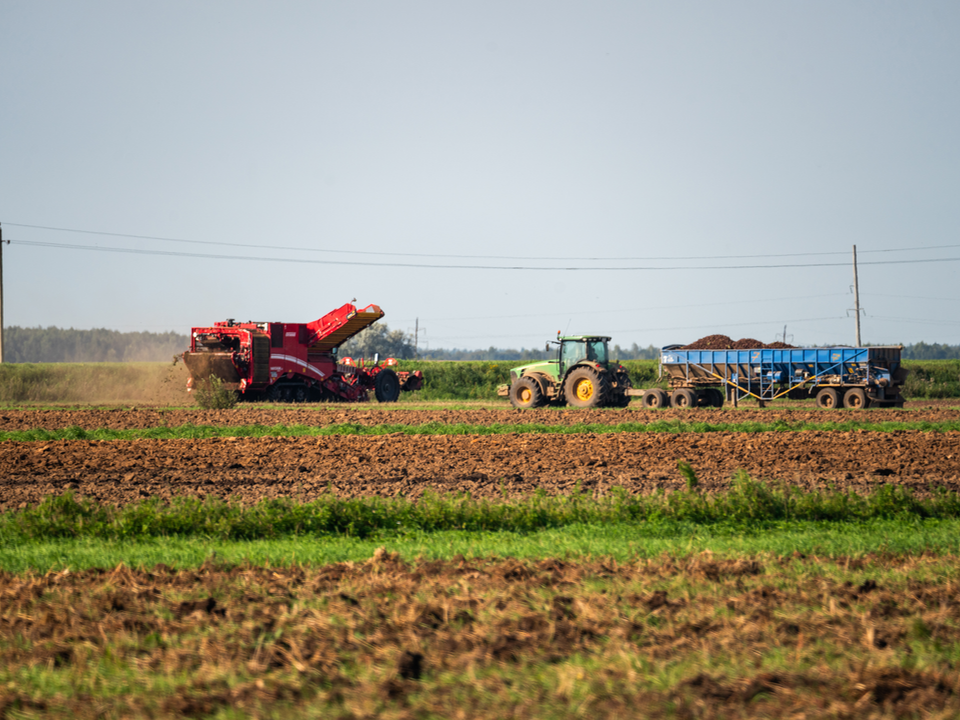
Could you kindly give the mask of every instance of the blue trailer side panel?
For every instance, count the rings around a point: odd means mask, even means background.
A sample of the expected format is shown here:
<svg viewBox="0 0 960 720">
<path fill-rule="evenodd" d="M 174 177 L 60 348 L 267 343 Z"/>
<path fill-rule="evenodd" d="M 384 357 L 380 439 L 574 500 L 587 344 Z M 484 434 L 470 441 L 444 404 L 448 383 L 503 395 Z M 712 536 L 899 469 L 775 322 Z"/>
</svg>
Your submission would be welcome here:
<svg viewBox="0 0 960 720">
<path fill-rule="evenodd" d="M 901 346 L 801 348 L 754 348 L 731 350 L 682 350 L 672 346 L 661 351 L 661 376 L 666 375 L 672 387 L 691 387 L 717 385 L 735 389 L 742 394 L 764 399 L 773 399 L 790 394 L 814 393 L 821 385 L 839 388 L 861 387 L 881 399 L 897 398 L 903 375 L 900 368 Z"/>
</svg>

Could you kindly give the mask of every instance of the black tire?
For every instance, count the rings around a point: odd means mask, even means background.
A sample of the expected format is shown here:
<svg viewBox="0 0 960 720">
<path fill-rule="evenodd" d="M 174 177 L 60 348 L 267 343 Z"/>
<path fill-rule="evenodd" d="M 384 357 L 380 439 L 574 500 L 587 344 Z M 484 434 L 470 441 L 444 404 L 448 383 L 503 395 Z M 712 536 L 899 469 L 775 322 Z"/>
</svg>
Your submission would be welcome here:
<svg viewBox="0 0 960 720">
<path fill-rule="evenodd" d="M 838 407 L 839 399 L 837 391 L 833 388 L 823 388 L 816 395 L 817 406 L 824 409 L 834 409 Z"/>
<path fill-rule="evenodd" d="M 511 404 L 515 407 L 520 409 L 535 408 L 543 404 L 543 395 L 539 383 L 531 377 L 526 376 L 518 379 L 511 385 L 509 396 Z"/>
<path fill-rule="evenodd" d="M 379 371 L 375 378 L 374 385 L 376 399 L 381 403 L 396 402 L 399 397 L 401 389 L 399 380 L 396 374 L 392 369 L 387 368 Z"/>
<path fill-rule="evenodd" d="M 611 404 L 616 407 L 625 408 L 630 404 L 631 396 L 626 394 L 627 389 L 632 389 L 632 383 L 629 377 L 626 373 L 618 373 L 617 378 L 617 387 L 614 394 L 611 397 Z"/>
<path fill-rule="evenodd" d="M 868 401 L 865 393 L 862 388 L 851 388 L 844 393 L 843 400 L 843 407 L 850 409 L 862 409 L 867 407 Z"/>
<path fill-rule="evenodd" d="M 309 389 L 304 385 L 300 384 L 292 388 L 292 402 L 297 403 L 303 403 L 307 401 L 309 397 Z"/>
<path fill-rule="evenodd" d="M 666 407 L 669 403 L 669 398 L 664 390 L 657 388 L 645 390 L 641 398 L 641 406 L 647 409 L 654 409 Z"/>
<path fill-rule="evenodd" d="M 611 388 L 609 378 L 606 373 L 601 373 L 589 366 L 577 366 L 569 373 L 564 384 L 564 393 L 566 402 L 571 405 L 584 408 L 599 407 L 605 404 L 610 394 Z"/>
<path fill-rule="evenodd" d="M 267 402 L 278 403 L 283 402 L 282 389 L 277 383 L 267 388 L 265 392 L 265 398 Z"/>
<path fill-rule="evenodd" d="M 717 388 L 708 388 L 706 391 L 707 394 L 708 406 L 718 408 L 722 408 L 724 404 L 724 396 L 722 391 Z"/>
<path fill-rule="evenodd" d="M 697 395 L 692 389 L 686 388 L 679 388 L 673 392 L 670 398 L 670 403 L 673 408 L 682 409 L 692 408 L 697 406 Z"/>
</svg>

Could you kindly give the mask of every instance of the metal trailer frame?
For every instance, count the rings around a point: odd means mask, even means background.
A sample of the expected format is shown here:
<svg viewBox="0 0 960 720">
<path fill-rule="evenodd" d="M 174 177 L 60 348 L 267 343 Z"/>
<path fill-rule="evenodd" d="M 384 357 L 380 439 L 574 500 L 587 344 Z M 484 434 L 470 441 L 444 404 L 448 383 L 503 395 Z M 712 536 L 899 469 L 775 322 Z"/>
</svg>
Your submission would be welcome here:
<svg viewBox="0 0 960 720">
<path fill-rule="evenodd" d="M 725 386 L 727 398 L 735 402 L 751 396 L 762 403 L 785 397 L 814 397 L 823 388 L 834 388 L 842 392 L 852 388 L 862 388 L 870 402 L 881 404 L 902 404 L 899 388 L 904 378 L 900 363 L 901 346 L 800 348 L 790 349 L 684 350 L 669 345 L 660 352 L 660 379 L 666 377 L 671 389 Z"/>
</svg>

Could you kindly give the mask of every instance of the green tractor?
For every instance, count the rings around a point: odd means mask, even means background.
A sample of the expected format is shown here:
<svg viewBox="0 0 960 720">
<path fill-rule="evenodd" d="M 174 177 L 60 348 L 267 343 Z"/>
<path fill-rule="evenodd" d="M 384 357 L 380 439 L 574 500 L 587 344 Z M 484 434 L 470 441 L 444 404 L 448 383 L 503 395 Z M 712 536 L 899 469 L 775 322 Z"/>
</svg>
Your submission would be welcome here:
<svg viewBox="0 0 960 720">
<path fill-rule="evenodd" d="M 618 363 L 609 361 L 608 346 L 609 337 L 597 336 L 576 336 L 560 337 L 558 332 L 558 339 L 552 343 L 559 346 L 558 358 L 511 369 L 511 385 L 498 386 L 498 395 L 508 397 L 515 408 L 533 408 L 548 404 L 568 404 L 578 407 L 626 407 L 632 395 L 641 395 L 641 391 L 633 390 L 626 369 Z"/>
</svg>

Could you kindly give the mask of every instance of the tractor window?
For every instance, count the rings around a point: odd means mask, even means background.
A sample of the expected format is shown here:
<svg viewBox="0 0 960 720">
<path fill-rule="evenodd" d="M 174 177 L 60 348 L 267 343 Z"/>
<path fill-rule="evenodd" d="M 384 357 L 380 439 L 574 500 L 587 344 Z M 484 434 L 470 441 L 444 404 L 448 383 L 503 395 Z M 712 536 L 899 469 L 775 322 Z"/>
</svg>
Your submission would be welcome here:
<svg viewBox="0 0 960 720">
<path fill-rule="evenodd" d="M 608 360 L 607 353 L 607 345 L 605 341 L 599 340 L 594 340 L 586 343 L 586 347 L 587 359 L 606 366 Z"/>
<path fill-rule="evenodd" d="M 564 368 L 568 368 L 586 358 L 586 352 L 585 343 L 581 341 L 563 341 L 561 356 L 562 364 Z"/>
</svg>

